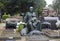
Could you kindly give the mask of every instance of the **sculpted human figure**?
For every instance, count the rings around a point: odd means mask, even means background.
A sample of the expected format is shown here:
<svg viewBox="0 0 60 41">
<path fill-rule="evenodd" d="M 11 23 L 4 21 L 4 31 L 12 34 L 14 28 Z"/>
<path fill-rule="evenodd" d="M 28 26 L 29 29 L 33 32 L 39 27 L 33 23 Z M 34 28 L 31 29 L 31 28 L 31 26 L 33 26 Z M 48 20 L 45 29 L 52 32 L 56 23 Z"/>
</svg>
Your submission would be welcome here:
<svg viewBox="0 0 60 41">
<path fill-rule="evenodd" d="M 33 7 L 30 7 L 30 11 L 26 13 L 26 16 L 24 17 L 24 21 L 27 23 L 31 18 L 36 17 L 35 11 L 34 13 L 33 11 Z"/>
<path fill-rule="evenodd" d="M 34 11 L 33 12 L 33 7 L 30 7 L 30 11 L 26 13 L 26 16 L 24 18 L 25 23 L 27 23 L 27 27 L 25 28 L 23 29 L 25 30 L 22 30 L 23 35 L 24 34 L 28 34 L 32 31 L 33 32 L 34 30 L 34 33 L 36 29 L 37 32 L 36 33 L 41 31 L 40 25 L 40 21 L 38 21 L 38 20 Z M 26 33 L 23 32 L 26 31 Z"/>
</svg>

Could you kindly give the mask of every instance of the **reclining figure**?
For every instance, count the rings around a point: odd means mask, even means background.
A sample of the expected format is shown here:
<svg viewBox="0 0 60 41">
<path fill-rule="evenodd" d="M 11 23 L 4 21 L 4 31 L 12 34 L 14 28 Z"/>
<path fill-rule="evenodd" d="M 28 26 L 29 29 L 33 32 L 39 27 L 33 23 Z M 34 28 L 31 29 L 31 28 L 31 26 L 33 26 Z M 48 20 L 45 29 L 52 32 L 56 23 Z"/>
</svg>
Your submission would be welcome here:
<svg viewBox="0 0 60 41">
<path fill-rule="evenodd" d="M 26 34 L 30 35 L 37 34 L 42 34 L 40 25 L 40 21 L 36 19 L 38 18 L 34 17 L 31 19 L 30 20 L 27 24 L 27 27 L 22 30 L 21 33 L 22 35 L 26 35 Z"/>
<path fill-rule="evenodd" d="M 42 34 L 40 24 L 42 23 L 35 17 L 31 19 L 28 23 L 27 29 L 28 27 L 28 32 L 30 35 L 35 34 Z"/>
</svg>

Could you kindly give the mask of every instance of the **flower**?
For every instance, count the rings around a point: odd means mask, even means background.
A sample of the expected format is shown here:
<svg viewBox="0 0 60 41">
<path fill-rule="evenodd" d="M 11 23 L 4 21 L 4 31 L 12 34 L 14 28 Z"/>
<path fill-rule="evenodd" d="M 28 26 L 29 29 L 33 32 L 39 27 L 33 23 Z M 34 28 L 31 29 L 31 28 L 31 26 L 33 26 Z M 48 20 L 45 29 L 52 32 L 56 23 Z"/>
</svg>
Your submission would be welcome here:
<svg viewBox="0 0 60 41">
<path fill-rule="evenodd" d="M 60 27 L 60 21 L 58 21 L 57 23 L 56 21 L 56 26 L 59 27 Z"/>
</svg>

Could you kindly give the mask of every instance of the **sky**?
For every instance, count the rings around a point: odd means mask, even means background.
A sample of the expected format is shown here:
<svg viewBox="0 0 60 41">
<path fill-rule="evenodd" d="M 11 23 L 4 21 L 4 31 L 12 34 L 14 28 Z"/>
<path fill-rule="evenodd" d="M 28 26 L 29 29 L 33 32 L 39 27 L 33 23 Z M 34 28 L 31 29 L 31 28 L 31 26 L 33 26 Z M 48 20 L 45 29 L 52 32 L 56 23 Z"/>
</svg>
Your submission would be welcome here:
<svg viewBox="0 0 60 41">
<path fill-rule="evenodd" d="M 53 0 L 45 0 L 47 4 L 47 5 L 52 4 Z"/>
</svg>

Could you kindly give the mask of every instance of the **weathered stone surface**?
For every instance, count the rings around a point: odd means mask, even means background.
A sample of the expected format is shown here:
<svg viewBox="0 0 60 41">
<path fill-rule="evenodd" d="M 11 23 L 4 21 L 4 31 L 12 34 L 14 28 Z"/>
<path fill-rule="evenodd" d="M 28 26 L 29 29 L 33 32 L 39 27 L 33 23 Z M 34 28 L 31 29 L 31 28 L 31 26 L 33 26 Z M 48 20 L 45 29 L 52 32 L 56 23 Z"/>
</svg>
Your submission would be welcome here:
<svg viewBox="0 0 60 41">
<path fill-rule="evenodd" d="M 41 35 L 39 36 L 34 35 L 36 36 L 29 36 L 27 41 L 48 41 L 48 38 L 47 38 Z"/>
<path fill-rule="evenodd" d="M 52 30 L 48 31 L 49 30 L 45 31 L 45 34 L 48 35 L 48 36 L 53 38 L 60 37 L 60 30 Z"/>
<path fill-rule="evenodd" d="M 15 34 L 13 29 L 7 29 L 9 30 L 4 30 L 1 36 L 2 37 L 6 37 L 7 38 L 11 37 L 16 38 L 20 38 L 20 33 L 16 32 Z"/>
</svg>

